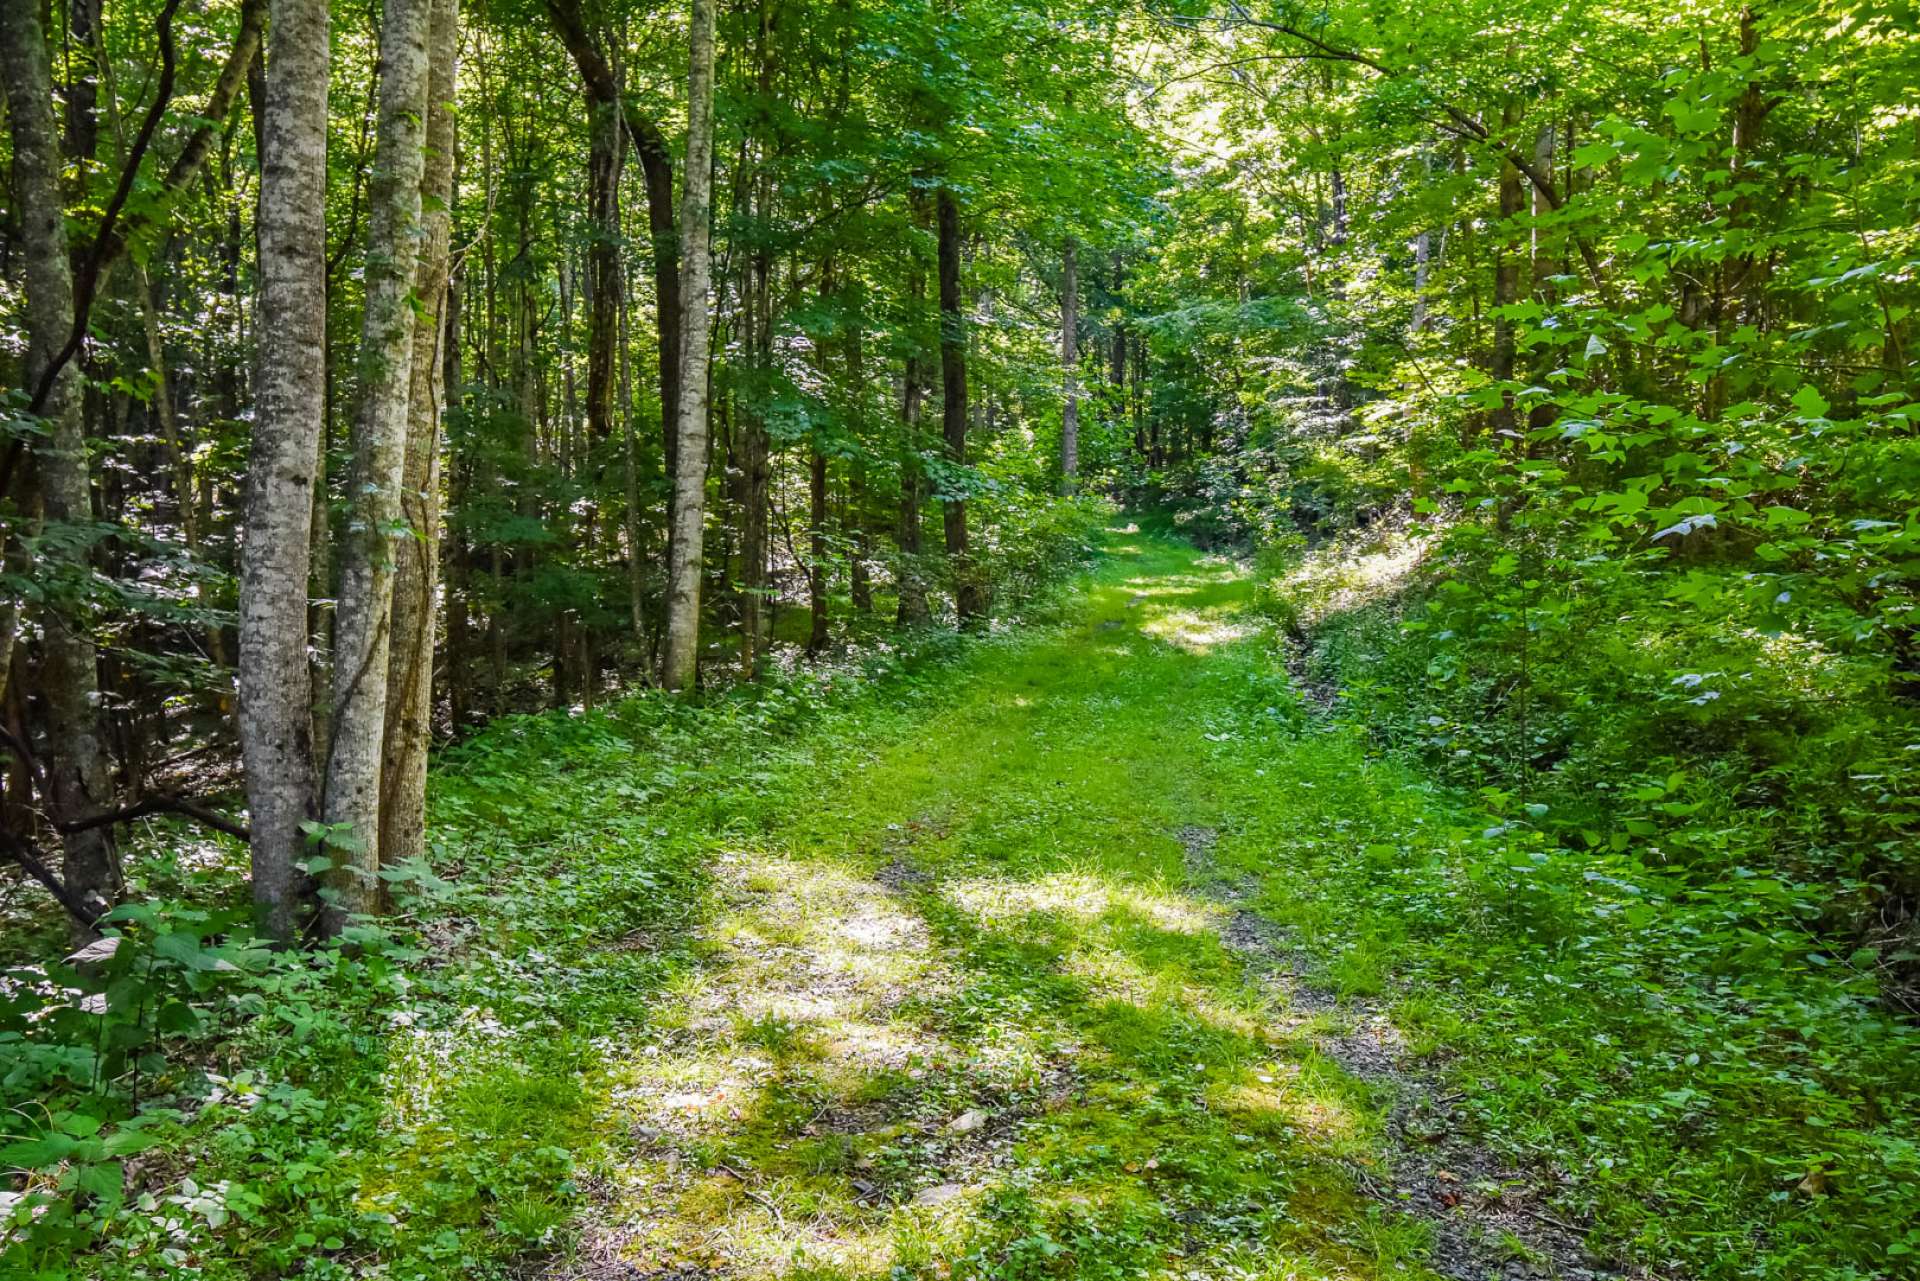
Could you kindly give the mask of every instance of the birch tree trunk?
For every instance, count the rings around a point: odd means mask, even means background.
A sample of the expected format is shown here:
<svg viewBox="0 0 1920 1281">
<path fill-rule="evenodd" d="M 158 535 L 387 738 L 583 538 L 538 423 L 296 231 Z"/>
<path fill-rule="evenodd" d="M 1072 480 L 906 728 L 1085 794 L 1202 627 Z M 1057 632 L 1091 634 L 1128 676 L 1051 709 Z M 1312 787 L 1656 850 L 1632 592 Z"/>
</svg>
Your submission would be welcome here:
<svg viewBox="0 0 1920 1281">
<path fill-rule="evenodd" d="M 457 0 L 431 0 L 426 151 L 421 188 L 423 234 L 415 290 L 420 309 L 418 324 L 432 326 L 416 333 L 412 348 L 407 436 L 401 489 L 403 518 L 413 535 L 397 541 L 380 817 L 379 861 L 384 867 L 423 855 L 427 750 L 430 741 L 441 515 L 441 424 L 447 388 L 445 353 L 455 336 L 449 323 L 449 248 L 456 137 L 454 115 L 459 17 Z"/>
<path fill-rule="evenodd" d="M 714 0 L 692 0 L 691 12 L 687 155 L 680 226 L 683 257 L 681 352 L 668 597 L 662 684 L 669 690 L 684 690 L 694 682 L 698 653 L 706 478 L 708 459 L 708 392 L 710 281 L 710 220 L 714 39 Z"/>
<path fill-rule="evenodd" d="M 349 491 L 352 501 L 342 549 L 340 594 L 335 626 L 333 724 L 324 789 L 324 815 L 332 837 L 336 899 L 328 905 L 327 927 L 336 933 L 348 915 L 377 909 L 382 751 L 385 737 L 396 541 L 404 533 L 401 489 L 407 448 L 415 320 L 411 299 L 418 267 L 431 0 L 385 0 L 381 33 L 378 137 L 369 197 L 369 236 L 365 275 L 365 309 L 359 358 L 360 404 L 354 427 L 355 449 Z"/>
<path fill-rule="evenodd" d="M 308 886 L 300 863 L 306 842 L 300 825 L 316 817 L 308 641 L 308 583 L 311 553 L 310 528 L 325 398 L 325 211 L 329 21 L 328 0 L 271 0 L 267 56 L 271 68 L 261 107 L 262 176 L 257 231 L 260 278 L 255 421 L 249 457 L 244 541 L 240 555 L 239 714 L 249 810 L 253 894 L 263 929 L 283 943 L 293 940 Z"/>
<path fill-rule="evenodd" d="M 65 344 L 74 320 L 75 296 L 59 181 L 63 161 L 52 113 L 55 102 L 45 37 L 35 0 L 0 0 L 0 60 L 13 142 L 12 175 L 26 286 L 27 353 L 23 371 L 27 388 L 36 388 Z M 99 715 L 100 697 L 96 649 L 83 621 L 54 606 L 39 610 L 44 658 L 39 672 L 47 728 L 47 806 L 56 823 L 92 818 L 112 802 L 112 773 Z M 69 360 L 54 379 L 44 404 L 45 435 L 33 447 L 32 464 L 45 522 L 50 526 L 86 524 L 94 519 L 77 364 Z M 121 892 L 120 867 L 110 828 L 101 827 L 64 836 L 64 880 L 73 899 L 102 910 Z M 88 572 L 86 539 L 73 551 L 60 551 L 57 539 L 46 563 L 29 571 L 40 579 Z"/>
<path fill-rule="evenodd" d="M 1063 249 L 1063 282 L 1061 356 L 1063 373 L 1062 462 L 1063 491 L 1069 495 L 1076 489 L 1079 469 L 1079 406 L 1077 321 L 1079 316 L 1077 242 L 1071 236 L 1066 239 Z"/>
</svg>

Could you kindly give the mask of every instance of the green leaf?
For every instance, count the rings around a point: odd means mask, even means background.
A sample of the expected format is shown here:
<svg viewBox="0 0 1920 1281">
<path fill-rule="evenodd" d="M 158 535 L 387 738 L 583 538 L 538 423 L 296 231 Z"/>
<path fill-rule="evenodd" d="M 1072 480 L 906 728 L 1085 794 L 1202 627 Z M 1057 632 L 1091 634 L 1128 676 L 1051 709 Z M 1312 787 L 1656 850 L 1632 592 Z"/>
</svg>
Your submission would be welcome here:
<svg viewBox="0 0 1920 1281">
<path fill-rule="evenodd" d="M 55 1166 L 72 1154 L 79 1146 L 79 1140 L 67 1135 L 53 1134 L 37 1140 L 18 1141 L 0 1146 L 0 1168 L 39 1170 Z"/>
<path fill-rule="evenodd" d="M 1801 385 L 1791 398 L 1791 402 L 1800 412 L 1803 417 L 1811 419 L 1824 419 L 1830 407 L 1829 403 L 1812 384 Z"/>
</svg>

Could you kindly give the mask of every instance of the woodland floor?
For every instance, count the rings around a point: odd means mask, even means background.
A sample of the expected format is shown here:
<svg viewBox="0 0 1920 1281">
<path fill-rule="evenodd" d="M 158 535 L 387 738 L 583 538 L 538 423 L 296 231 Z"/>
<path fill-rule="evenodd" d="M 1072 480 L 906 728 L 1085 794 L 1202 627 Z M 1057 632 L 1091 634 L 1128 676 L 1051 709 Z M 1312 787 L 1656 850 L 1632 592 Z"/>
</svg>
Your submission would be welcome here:
<svg viewBox="0 0 1920 1281">
<path fill-rule="evenodd" d="M 1058 621 L 986 641 L 939 672 L 928 707 L 839 742 L 781 814 L 717 848 L 688 963 L 651 996 L 644 1021 L 597 1043 L 595 1124 L 603 1137 L 564 1249 L 541 1265 L 552 1278 L 1024 1276 L 1315 1277 L 1603 1276 L 1531 1179 L 1505 1169 L 1456 1132 L 1443 1037 L 1402 1021 L 1384 958 L 1326 942 L 1343 937 L 1294 847 L 1353 858 L 1421 820 L 1403 778 L 1305 710 L 1237 566 L 1130 526 L 1111 532 L 1100 564 Z"/>
</svg>

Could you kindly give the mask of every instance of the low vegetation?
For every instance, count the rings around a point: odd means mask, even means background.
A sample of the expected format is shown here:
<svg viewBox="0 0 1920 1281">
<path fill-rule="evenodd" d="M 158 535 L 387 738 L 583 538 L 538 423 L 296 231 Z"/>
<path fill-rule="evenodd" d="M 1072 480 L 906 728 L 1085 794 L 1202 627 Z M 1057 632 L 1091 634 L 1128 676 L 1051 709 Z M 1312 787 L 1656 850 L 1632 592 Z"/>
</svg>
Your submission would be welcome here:
<svg viewBox="0 0 1920 1281">
<path fill-rule="evenodd" d="M 0 0 L 0 1275 L 45 1280 L 1042 1281 L 1046 1278 L 1877 1281 L 1920 1275 L 1920 362 L 1920 33 L 1910 3 L 1187 0 L 536 0 Z"/>
<path fill-rule="evenodd" d="M 690 705 L 652 694 L 592 712 L 509 718 L 443 759 L 434 777 L 431 863 L 396 879 L 400 915 L 346 946 L 293 956 L 239 948 L 208 892 L 231 881 L 215 851 L 141 868 L 182 898 L 114 925 L 125 941 L 103 968 L 12 972 L 13 1097 L 47 1107 L 47 1132 L 7 1158 L 33 1167 L 8 1260 L 26 1275 L 205 1275 L 460 1277 L 617 1261 L 659 1275 L 711 1267 L 738 1276 L 1121 1276 L 1196 1268 L 1216 1276 L 1391 1276 L 1541 1257 L 1564 1269 L 1615 1263 L 1705 1277 L 1866 1275 L 1913 1247 L 1915 1034 L 1809 938 L 1787 885 L 1740 900 L 1606 849 L 1561 845 L 1546 805 L 1448 779 L 1296 680 L 1300 643 L 1259 616 L 1260 579 L 1156 532 L 1113 532 L 1089 585 L 1038 606 L 1002 637 L 872 652 Z M 1385 568 L 1327 547 L 1295 563 L 1291 583 L 1326 644 L 1366 634 Z M 45 984 L 105 990 L 103 1008 L 34 1015 Z M 1370 553 L 1404 575 L 1408 558 L 1390 541 Z"/>
</svg>

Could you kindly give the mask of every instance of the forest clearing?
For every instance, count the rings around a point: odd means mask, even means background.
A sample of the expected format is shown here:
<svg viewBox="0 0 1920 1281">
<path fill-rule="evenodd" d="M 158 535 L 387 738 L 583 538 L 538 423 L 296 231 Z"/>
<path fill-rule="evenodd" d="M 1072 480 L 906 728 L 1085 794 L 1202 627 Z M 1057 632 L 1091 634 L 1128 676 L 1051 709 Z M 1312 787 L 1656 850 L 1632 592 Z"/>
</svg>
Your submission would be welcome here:
<svg viewBox="0 0 1920 1281">
<path fill-rule="evenodd" d="M 928 0 L 0 0 L 0 1277 L 7 1281 L 695 1281 L 1896 1280 L 1920 1275 L 1920 366 L 1920 21 L 1910 3 L 1197 4 Z"/>
</svg>

